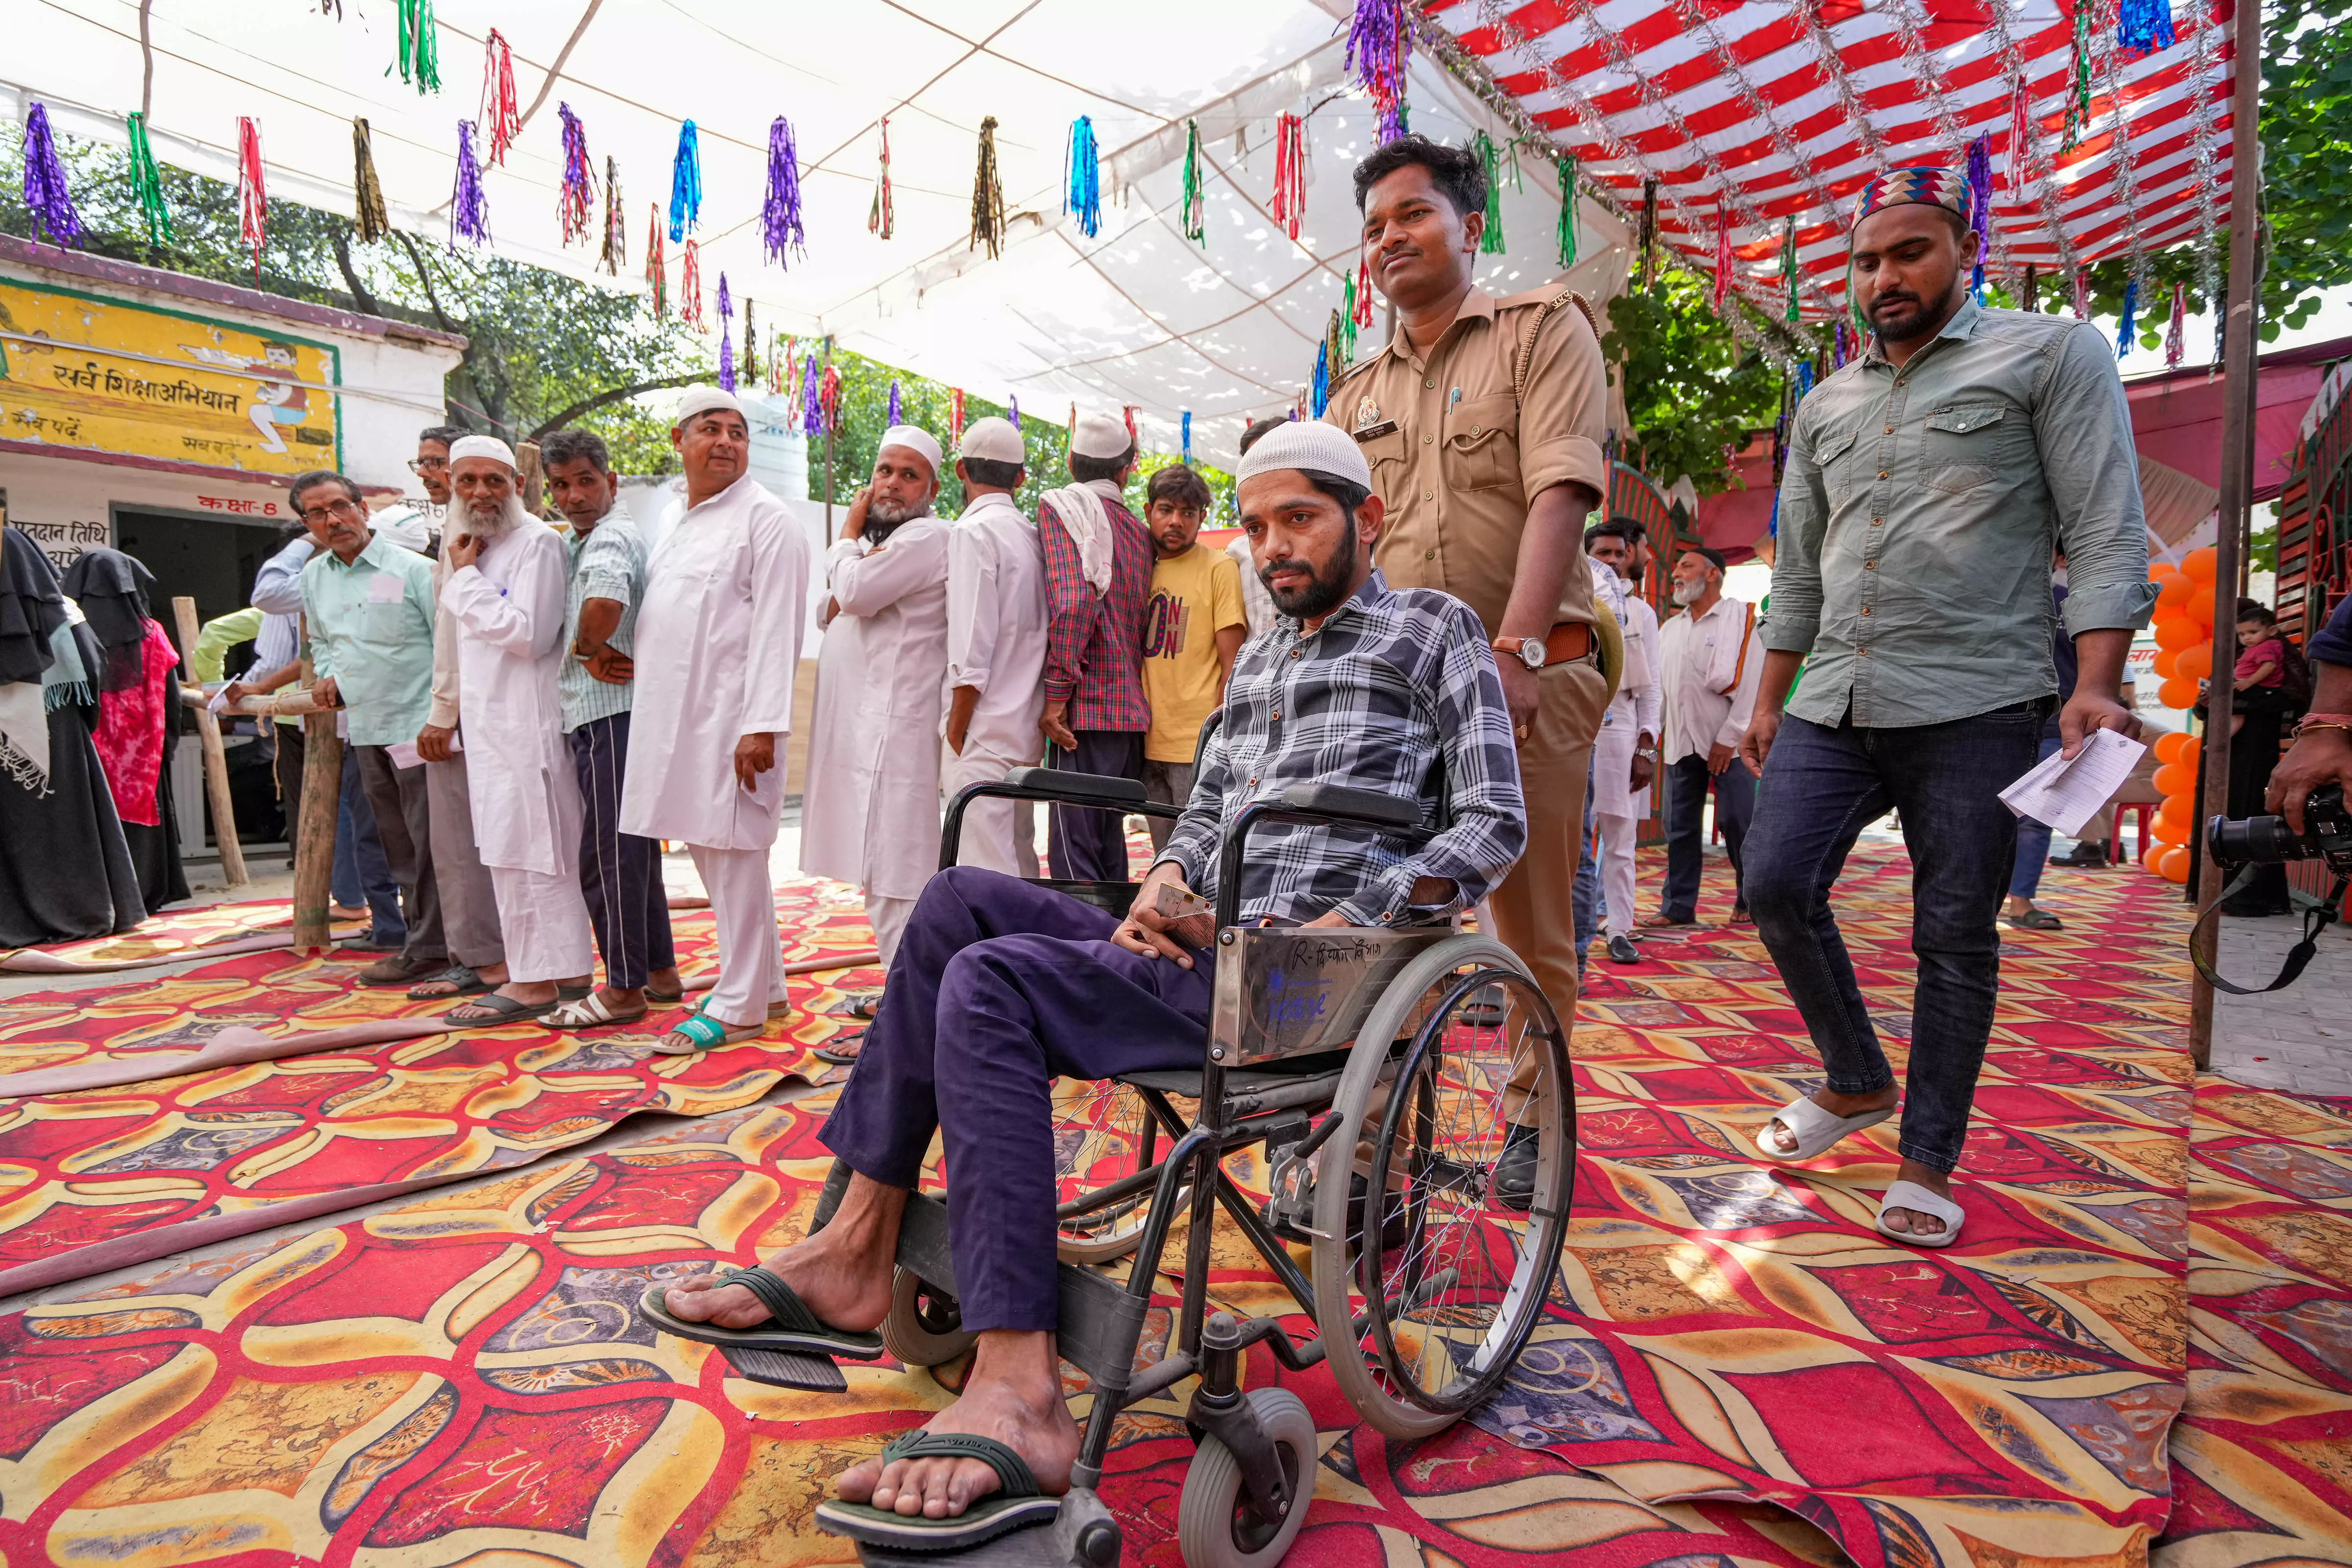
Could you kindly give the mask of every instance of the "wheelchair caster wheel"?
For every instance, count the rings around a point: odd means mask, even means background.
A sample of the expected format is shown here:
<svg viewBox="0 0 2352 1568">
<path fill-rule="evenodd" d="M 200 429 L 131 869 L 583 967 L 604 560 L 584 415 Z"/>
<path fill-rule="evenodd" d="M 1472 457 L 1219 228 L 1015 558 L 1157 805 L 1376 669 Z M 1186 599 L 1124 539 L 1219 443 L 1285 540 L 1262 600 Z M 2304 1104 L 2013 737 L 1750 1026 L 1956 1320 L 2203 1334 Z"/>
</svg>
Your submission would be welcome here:
<svg viewBox="0 0 2352 1568">
<path fill-rule="evenodd" d="M 938 1292 L 910 1270 L 900 1267 L 894 1271 L 891 1306 L 879 1329 L 885 1350 L 906 1366 L 935 1367 L 953 1360 L 971 1345 L 977 1334 L 962 1330 L 956 1300 Z"/>
<path fill-rule="evenodd" d="M 1288 1506 L 1280 1518 L 1265 1518 L 1244 1496 L 1240 1468 L 1231 1451 L 1214 1436 L 1204 1437 L 1185 1476 L 1179 1504 L 1179 1544 L 1185 1568 L 1274 1568 L 1289 1550 L 1304 1521 L 1310 1500 L 1318 1450 L 1315 1424 L 1299 1396 L 1285 1389 L 1265 1387 L 1246 1395 L 1277 1455 L 1285 1473 Z"/>
</svg>

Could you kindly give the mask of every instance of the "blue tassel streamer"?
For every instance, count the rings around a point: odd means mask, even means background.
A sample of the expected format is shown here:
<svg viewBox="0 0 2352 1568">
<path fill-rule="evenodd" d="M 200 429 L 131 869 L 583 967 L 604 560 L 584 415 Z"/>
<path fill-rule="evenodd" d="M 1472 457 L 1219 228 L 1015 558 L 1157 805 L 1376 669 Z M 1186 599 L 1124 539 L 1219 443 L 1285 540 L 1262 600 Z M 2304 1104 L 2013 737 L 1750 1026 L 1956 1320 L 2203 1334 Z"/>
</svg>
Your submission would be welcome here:
<svg viewBox="0 0 2352 1568">
<path fill-rule="evenodd" d="M 673 168 L 673 186 L 669 211 L 668 237 L 674 242 L 681 241 L 698 223 L 702 193 L 698 137 L 695 121 L 688 120 L 682 122 Z"/>
<path fill-rule="evenodd" d="M 1774 491 L 1769 517 L 1768 522 L 1768 535 L 1777 539 L 1779 515 L 1780 507 L 1780 492 L 1777 486 Z"/>
<path fill-rule="evenodd" d="M 1192 416 L 1188 409 L 1181 414 L 1181 461 L 1189 466 L 1192 459 Z"/>
<path fill-rule="evenodd" d="M 1318 345 L 1318 353 L 1311 384 L 1310 404 L 1313 414 L 1319 418 L 1325 411 L 1328 402 L 1330 372 L 1328 342 Z"/>
<path fill-rule="evenodd" d="M 1081 116 L 1072 123 L 1066 155 L 1065 215 L 1076 215 L 1081 231 L 1089 238 L 1097 237 L 1100 223 L 1099 158 L 1097 140 L 1090 116 Z"/>
<path fill-rule="evenodd" d="M 2135 335 L 2135 321 L 2138 300 L 2138 281 L 2137 278 L 2128 279 L 2124 294 L 2120 321 L 2116 340 L 2117 359 L 2125 358 L 2132 346 Z"/>
<path fill-rule="evenodd" d="M 2168 0 L 2122 0 L 2118 14 L 2117 45 L 2133 57 L 2173 47 L 2177 39 Z"/>
</svg>

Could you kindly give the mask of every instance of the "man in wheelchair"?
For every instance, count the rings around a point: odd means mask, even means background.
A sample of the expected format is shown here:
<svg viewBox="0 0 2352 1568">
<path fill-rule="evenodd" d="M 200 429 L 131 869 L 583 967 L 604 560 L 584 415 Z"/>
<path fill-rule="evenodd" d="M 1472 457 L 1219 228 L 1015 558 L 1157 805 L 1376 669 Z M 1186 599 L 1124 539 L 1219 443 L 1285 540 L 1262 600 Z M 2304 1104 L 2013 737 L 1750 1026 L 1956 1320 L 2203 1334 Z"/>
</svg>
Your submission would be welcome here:
<svg viewBox="0 0 2352 1568">
<path fill-rule="evenodd" d="M 1052 1080 L 1201 1066 L 1212 999 L 1211 916 L 1162 916 L 1157 889 L 1171 882 L 1213 897 L 1223 831 L 1244 807 L 1302 783 L 1345 785 L 1416 801 L 1440 831 L 1426 839 L 1292 823 L 1255 837 L 1240 890 L 1243 923 L 1386 927 L 1441 921 L 1486 894 L 1523 851 L 1524 810 L 1510 720 L 1485 631 L 1466 605 L 1440 591 L 1391 591 L 1370 563 L 1382 509 L 1358 444 L 1333 426 L 1300 422 L 1268 434 L 1241 463 L 1237 500 L 1256 566 L 1284 619 L 1241 652 L 1192 798 L 1124 921 L 1062 893 L 992 871 L 957 867 L 932 878 L 907 926 L 878 1016 L 821 1138 L 856 1173 L 831 1223 L 755 1268 L 688 1279 L 646 1302 L 665 1330 L 713 1342 L 870 1360 L 880 1354 L 901 1214 L 936 1127 L 944 1137 L 952 1257 L 964 1329 L 978 1331 L 976 1355 L 958 1402 L 931 1418 L 922 1443 L 861 1463 L 839 1478 L 839 1498 L 917 1522 L 1049 1510 L 1068 1486 L 1080 1436 L 1067 1412 L 1056 1363 L 1056 1169 L 1049 1101 Z"/>
</svg>

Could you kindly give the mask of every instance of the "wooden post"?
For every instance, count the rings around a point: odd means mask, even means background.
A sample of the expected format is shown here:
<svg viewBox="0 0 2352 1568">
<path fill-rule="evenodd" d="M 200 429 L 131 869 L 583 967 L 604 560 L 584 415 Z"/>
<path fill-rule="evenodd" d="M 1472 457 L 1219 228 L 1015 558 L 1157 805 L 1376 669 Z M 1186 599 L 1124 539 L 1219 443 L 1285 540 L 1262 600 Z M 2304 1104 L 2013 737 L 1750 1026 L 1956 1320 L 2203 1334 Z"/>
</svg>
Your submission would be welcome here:
<svg viewBox="0 0 2352 1568">
<path fill-rule="evenodd" d="M 199 704 L 194 710 L 208 801 L 226 886 L 232 889 L 247 885 L 249 879 L 238 840 L 229 791 L 224 748 L 217 719 L 208 709 Z M 183 672 L 193 684 L 192 658 L 200 629 L 194 598 L 176 595 L 171 602 L 180 637 Z"/>
<path fill-rule="evenodd" d="M 2232 182 L 2227 310 L 2223 335 L 2224 419 L 2218 506 L 2211 662 L 2203 750 L 2203 795 L 2207 811 L 2227 815 L 2229 802 L 2236 609 L 2251 497 L 2258 308 L 2258 193 L 2261 156 L 2258 131 L 2262 47 L 2260 6 L 2241 5 L 2233 16 Z M 2190 1051 L 2197 1068 L 2210 1068 L 2215 993 L 2200 974 L 2192 978 Z M 2200 916 L 2219 901 L 2225 877 L 2211 855 L 2200 859 L 2196 902 Z M 2219 917 L 2199 928 L 2196 949 L 2210 963 L 2218 951 Z"/>
<path fill-rule="evenodd" d="M 535 518 L 541 515 L 543 499 L 543 474 L 539 444 L 526 440 L 515 447 L 518 461 L 519 494 L 526 511 Z"/>
<path fill-rule="evenodd" d="M 313 711 L 303 719 L 305 746 L 301 796 L 293 837 L 294 882 L 291 943 L 296 950 L 322 949 L 331 945 L 329 906 L 339 813 L 342 752 L 334 710 Z M 308 688 L 314 678 L 305 637 L 300 684 Z"/>
</svg>

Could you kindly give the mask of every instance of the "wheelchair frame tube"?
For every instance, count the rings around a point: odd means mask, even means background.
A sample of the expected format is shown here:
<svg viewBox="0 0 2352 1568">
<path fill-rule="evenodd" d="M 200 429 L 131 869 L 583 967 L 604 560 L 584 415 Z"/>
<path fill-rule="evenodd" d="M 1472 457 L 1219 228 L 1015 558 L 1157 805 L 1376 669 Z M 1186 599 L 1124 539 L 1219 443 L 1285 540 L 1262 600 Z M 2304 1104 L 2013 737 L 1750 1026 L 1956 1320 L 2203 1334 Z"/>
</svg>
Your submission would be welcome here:
<svg viewBox="0 0 2352 1568">
<path fill-rule="evenodd" d="M 1181 816 L 1181 809 L 1156 802 L 1071 799 L 1003 783 L 985 781 L 964 787 L 951 799 L 942 826 L 940 870 L 950 869 L 959 863 L 962 824 L 969 802 L 978 798 L 996 797 L 1116 812 L 1121 816 L 1132 814 L 1173 820 Z"/>
</svg>

